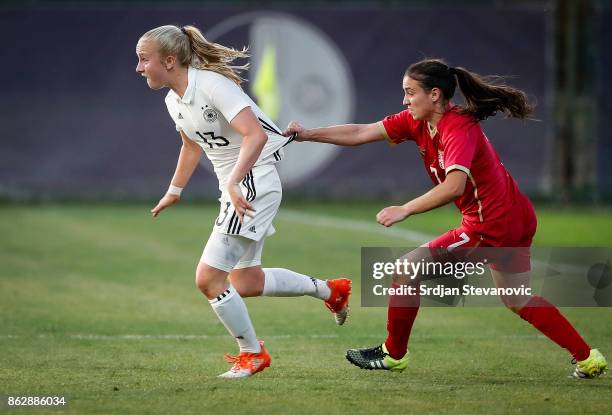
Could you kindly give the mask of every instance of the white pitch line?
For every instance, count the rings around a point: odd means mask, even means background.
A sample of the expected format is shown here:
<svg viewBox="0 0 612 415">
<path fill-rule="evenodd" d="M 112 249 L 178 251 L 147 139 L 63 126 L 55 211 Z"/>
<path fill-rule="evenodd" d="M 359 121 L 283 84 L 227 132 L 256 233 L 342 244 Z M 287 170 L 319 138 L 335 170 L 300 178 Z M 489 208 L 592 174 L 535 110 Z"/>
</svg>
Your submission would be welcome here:
<svg viewBox="0 0 612 415">
<path fill-rule="evenodd" d="M 58 335 L 40 334 L 34 337 L 41 339 L 58 339 L 65 338 L 75 340 L 109 341 L 128 340 L 206 340 L 230 338 L 228 334 L 212 335 L 178 334 L 162 335 L 136 334 L 101 335 L 102 334 L 78 334 Z M 267 335 L 261 336 L 265 339 L 276 339 L 280 340 L 289 339 L 338 339 L 343 337 L 337 334 L 322 334 L 302 335 L 281 334 L 277 335 Z M 479 336 L 437 335 L 428 334 L 418 337 L 422 340 L 433 339 L 453 339 L 466 337 L 472 339 L 488 339 L 492 336 Z M 527 335 L 500 335 L 494 337 L 500 339 L 534 339 L 545 338 L 545 336 L 538 334 L 531 334 Z M 30 336 L 20 335 L 0 335 L 0 339 L 23 339 L 30 338 Z M 351 338 L 365 338 L 380 339 L 382 335 L 368 334 L 361 334 L 356 336 L 352 335 Z"/>
<path fill-rule="evenodd" d="M 345 230 L 352 231 L 359 231 L 374 234 L 394 237 L 415 243 L 419 246 L 428 241 L 435 239 L 438 235 L 429 234 L 422 232 L 397 228 L 386 228 L 380 225 L 362 220 L 349 219 L 326 215 L 307 213 L 300 211 L 288 209 L 280 210 L 277 216 L 279 219 L 306 225 Z M 536 268 L 542 267 L 543 268 L 552 266 L 559 271 L 570 273 L 584 273 L 585 269 L 576 265 L 560 263 L 553 263 L 531 257 L 532 265 Z"/>
<path fill-rule="evenodd" d="M 114 335 L 92 334 L 75 334 L 59 335 L 40 334 L 33 336 L 40 339 L 63 338 L 78 340 L 100 340 L 104 341 L 121 340 L 207 340 L 223 338 L 229 338 L 227 334 L 212 335 L 180 334 L 153 335 L 149 334 L 122 334 Z M 265 338 L 270 339 L 289 339 L 296 338 L 319 339 L 328 339 L 339 338 L 338 334 L 321 334 L 301 335 L 282 334 L 278 335 L 266 335 Z M 28 338 L 31 336 L 21 335 L 0 335 L 0 339 L 15 339 Z"/>
<path fill-rule="evenodd" d="M 76 334 L 72 335 L 68 335 L 69 339 L 86 340 L 206 340 L 222 338 L 226 338 L 230 335 L 225 334 L 215 335 L 173 334 L 165 335 L 130 334 L 118 335 L 107 335 L 85 334 Z M 338 338 L 338 335 L 330 334 L 295 335 L 282 334 L 264 336 L 269 339 L 280 339 L 303 338 L 313 339 L 328 338 Z"/>
<path fill-rule="evenodd" d="M 69 339 L 86 340 L 206 340 L 215 337 L 220 337 L 222 336 L 199 335 L 157 335 L 135 334 L 113 335 L 82 334 L 75 334 L 73 335 L 68 335 Z"/>
<path fill-rule="evenodd" d="M 277 216 L 280 220 L 285 220 L 306 225 L 354 231 L 358 231 L 394 237 L 412 242 L 417 242 L 419 245 L 434 238 L 436 236 L 417 231 L 395 228 L 386 228 L 381 225 L 361 220 L 341 218 L 324 215 L 308 213 L 287 209 L 282 209 Z"/>
</svg>

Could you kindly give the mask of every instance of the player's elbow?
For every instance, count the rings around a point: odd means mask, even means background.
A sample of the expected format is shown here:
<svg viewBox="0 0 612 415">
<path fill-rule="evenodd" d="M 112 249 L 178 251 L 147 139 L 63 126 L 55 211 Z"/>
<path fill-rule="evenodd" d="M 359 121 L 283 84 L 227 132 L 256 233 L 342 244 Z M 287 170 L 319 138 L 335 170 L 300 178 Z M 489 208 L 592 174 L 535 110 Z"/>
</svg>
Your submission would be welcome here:
<svg viewBox="0 0 612 415">
<path fill-rule="evenodd" d="M 341 141 L 340 140 L 336 143 L 345 146 L 352 147 L 359 146 L 366 143 L 366 138 L 362 132 L 358 130 L 352 134 L 350 134 L 345 138 Z"/>
<path fill-rule="evenodd" d="M 449 195 L 452 199 L 453 200 L 463 195 L 465 190 L 465 182 L 460 182 L 458 183 L 451 183 L 449 187 L 448 188 L 448 193 Z"/>
<path fill-rule="evenodd" d="M 352 146 L 358 146 L 369 143 L 373 141 L 374 141 L 370 136 L 362 135 L 360 136 L 358 136 L 353 143 Z"/>
<path fill-rule="evenodd" d="M 359 146 L 368 142 L 361 137 L 359 136 L 354 136 L 352 139 L 346 142 L 346 146 L 353 147 Z"/>
<path fill-rule="evenodd" d="M 268 135 L 264 133 L 266 132 L 260 131 L 262 132 L 255 132 L 244 137 L 244 140 L 248 141 L 262 147 L 266 144 L 268 140 Z"/>
<path fill-rule="evenodd" d="M 353 146 L 357 146 L 373 142 L 382 140 L 384 138 L 380 133 L 375 125 L 359 125 L 358 128 L 357 134 L 354 135 L 354 138 L 349 145 Z"/>
<path fill-rule="evenodd" d="M 457 170 L 453 170 L 447 174 L 446 178 L 443 183 L 447 195 L 453 200 L 463 195 L 465 191 L 467 176 L 465 172 Z"/>
</svg>

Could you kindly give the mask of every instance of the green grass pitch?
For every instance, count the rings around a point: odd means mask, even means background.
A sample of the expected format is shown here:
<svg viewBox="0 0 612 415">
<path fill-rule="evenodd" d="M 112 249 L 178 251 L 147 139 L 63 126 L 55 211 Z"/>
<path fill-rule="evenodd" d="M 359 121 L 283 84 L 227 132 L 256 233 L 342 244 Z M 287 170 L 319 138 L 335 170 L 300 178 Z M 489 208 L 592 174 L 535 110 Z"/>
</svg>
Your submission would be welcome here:
<svg viewBox="0 0 612 415">
<path fill-rule="evenodd" d="M 0 206 L 0 382 L 0 412 L 6 411 L 6 396 L 65 396 L 68 404 L 62 408 L 23 408 L 15 413 L 66 413 L 289 414 L 402 414 L 525 413 L 612 414 L 612 379 L 609 375 L 589 382 L 566 378 L 571 369 L 570 356 L 509 311 L 500 308 L 422 308 L 410 341 L 411 363 L 403 374 L 363 371 L 349 364 L 344 357 L 346 348 L 375 345 L 385 339 L 386 309 L 359 307 L 360 246 L 414 246 L 425 242 L 418 235 L 436 235 L 457 225 L 459 216 L 449 208 L 411 218 L 391 233 L 375 225 L 374 216 L 385 204 L 351 203 L 285 205 L 275 223 L 278 233 L 267 241 L 263 259 L 266 266 L 284 267 L 322 278 L 345 275 L 355 278 L 351 317 L 346 326 L 337 327 L 321 302 L 310 298 L 256 298 L 246 300 L 259 337 L 265 340 L 273 359 L 271 367 L 249 380 L 219 380 L 215 376 L 228 368 L 222 355 L 237 349 L 193 283 L 194 269 L 218 209 L 212 205 L 179 205 L 164 212 L 156 221 L 150 218 L 147 205 L 112 206 L 101 205 Z M 609 209 L 558 209 L 540 208 L 536 245 L 612 246 L 612 223 Z M 590 343 L 612 358 L 612 309 L 574 308 L 562 310 Z"/>
</svg>

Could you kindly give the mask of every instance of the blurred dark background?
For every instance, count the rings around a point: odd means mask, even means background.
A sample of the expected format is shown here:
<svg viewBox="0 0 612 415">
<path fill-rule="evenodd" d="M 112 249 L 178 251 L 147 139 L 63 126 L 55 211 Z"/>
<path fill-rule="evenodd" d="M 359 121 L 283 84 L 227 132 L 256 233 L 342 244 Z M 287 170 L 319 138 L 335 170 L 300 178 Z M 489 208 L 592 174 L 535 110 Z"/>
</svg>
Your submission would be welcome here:
<svg viewBox="0 0 612 415">
<path fill-rule="evenodd" d="M 369 123 L 402 110 L 401 78 L 408 65 L 425 57 L 442 57 L 454 66 L 463 66 L 478 73 L 508 76 L 507 82 L 525 91 L 537 103 L 536 120 L 516 121 L 498 116 L 483 123 L 484 129 L 522 189 L 533 197 L 559 202 L 606 202 L 612 200 L 612 133 L 606 122 L 612 118 L 612 104 L 608 98 L 612 89 L 612 4 L 607 1 L 428 1 L 257 2 L 14 2 L 3 2 L 0 8 L 0 34 L 6 39 L 0 76 L 4 83 L 0 101 L 0 199 L 11 201 L 50 200 L 149 200 L 163 194 L 173 173 L 181 142 L 163 102 L 166 91 L 151 92 L 136 72 L 135 44 L 142 33 L 162 24 L 196 25 L 211 39 L 232 47 L 252 46 L 252 70 L 245 76 L 255 80 L 263 42 L 271 42 L 277 49 L 277 79 L 283 104 L 292 111 L 282 111 L 277 123 L 282 129 L 290 118 L 302 121 L 309 127 L 348 122 Z M 312 156 L 318 166 L 300 156 L 310 150 L 302 144 L 292 144 L 283 166 L 284 172 L 299 171 L 284 184 L 288 198 L 344 199 L 403 198 L 423 192 L 432 186 L 413 144 L 394 147 L 379 143 Z M 216 199 L 217 183 L 204 161 L 190 182 L 187 194 L 194 199 Z M 330 53 L 321 55 L 316 42 Z"/>
</svg>

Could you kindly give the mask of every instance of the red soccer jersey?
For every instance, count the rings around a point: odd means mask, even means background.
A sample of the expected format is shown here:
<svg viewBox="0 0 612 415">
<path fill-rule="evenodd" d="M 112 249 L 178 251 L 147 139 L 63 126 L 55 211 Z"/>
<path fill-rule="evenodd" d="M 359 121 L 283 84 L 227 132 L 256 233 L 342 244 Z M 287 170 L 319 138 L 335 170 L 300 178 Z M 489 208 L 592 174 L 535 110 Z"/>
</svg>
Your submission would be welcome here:
<svg viewBox="0 0 612 415">
<path fill-rule="evenodd" d="M 387 137 L 393 145 L 406 141 L 415 141 L 431 179 L 436 185 L 444 181 L 447 174 L 453 170 L 461 170 L 468 175 L 465 191 L 455 202 L 463 216 L 463 225 L 484 236 L 501 244 L 512 225 L 512 218 L 517 207 L 528 201 L 520 192 L 516 183 L 505 168 L 497 153 L 483 132 L 478 121 L 469 115 L 459 113 L 458 106 L 451 106 L 438 123 L 437 127 L 432 130 L 426 121 L 415 120 L 408 110 L 387 117 L 382 121 Z"/>
</svg>

